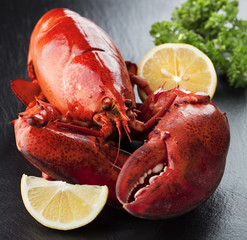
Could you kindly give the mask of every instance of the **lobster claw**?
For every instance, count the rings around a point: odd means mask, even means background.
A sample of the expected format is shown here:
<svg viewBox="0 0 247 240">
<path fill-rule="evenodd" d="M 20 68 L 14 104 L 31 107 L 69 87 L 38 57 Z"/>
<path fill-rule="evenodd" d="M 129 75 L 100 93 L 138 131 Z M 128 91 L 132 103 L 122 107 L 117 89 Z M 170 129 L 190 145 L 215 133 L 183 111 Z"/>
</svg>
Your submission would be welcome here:
<svg viewBox="0 0 247 240">
<path fill-rule="evenodd" d="M 141 218 L 154 219 L 164 219 L 169 218 L 183 214 L 197 207 L 209 197 L 216 189 L 222 177 L 224 170 L 226 157 L 230 139 L 228 122 L 226 116 L 215 105 L 210 102 L 206 103 L 195 103 L 196 94 L 190 99 L 193 99 L 193 104 L 189 102 L 182 97 L 177 97 L 173 104 L 155 128 L 149 135 L 149 140 L 132 154 L 123 167 L 120 173 L 116 186 L 116 193 L 119 200 L 127 211 L 133 215 Z"/>
<path fill-rule="evenodd" d="M 103 185 L 107 185 L 109 189 L 109 203 L 113 206 L 118 207 L 119 203 L 116 197 L 115 190 L 116 181 L 121 167 L 129 156 L 127 152 L 120 150 L 117 165 L 114 164 L 118 149 L 114 147 L 109 143 L 100 141 L 101 139 L 88 135 L 81 134 L 57 127 L 54 121 L 50 121 L 47 125 L 40 127 L 31 126 L 25 118 L 21 116 L 17 120 L 12 121 L 15 126 L 16 140 L 16 144 L 19 151 L 21 151 L 26 159 L 43 172 L 52 178 L 78 184 Z"/>
</svg>

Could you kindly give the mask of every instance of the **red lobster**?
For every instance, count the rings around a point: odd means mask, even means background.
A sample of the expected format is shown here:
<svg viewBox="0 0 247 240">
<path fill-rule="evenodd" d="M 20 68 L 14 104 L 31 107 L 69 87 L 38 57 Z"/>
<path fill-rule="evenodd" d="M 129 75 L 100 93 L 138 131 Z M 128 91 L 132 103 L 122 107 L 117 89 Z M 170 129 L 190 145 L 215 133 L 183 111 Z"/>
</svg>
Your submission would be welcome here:
<svg viewBox="0 0 247 240">
<path fill-rule="evenodd" d="M 36 25 L 31 37 L 28 59 L 28 71 L 31 82 L 19 78 L 11 82 L 12 91 L 27 107 L 26 111 L 18 115 L 18 119 L 14 121 L 17 147 L 30 162 L 51 178 L 59 179 L 74 183 L 105 185 L 109 186 L 109 200 L 116 206 L 120 200 L 126 210 L 138 217 L 155 219 L 160 218 L 167 218 L 182 214 L 198 206 L 212 194 L 218 185 L 223 174 L 230 136 L 227 118 L 210 100 L 209 96 L 203 93 L 194 93 L 185 91 L 178 88 L 167 91 L 160 89 L 152 92 L 147 84 L 136 75 L 136 65 L 129 63 L 125 63 L 119 51 L 110 37 L 100 28 L 92 22 L 67 9 L 54 9 L 45 14 Z M 120 148 L 121 136 L 127 138 L 146 139 L 144 145 L 131 154 Z M 149 95 L 144 103 L 137 107 L 132 84 L 137 84 Z"/>
</svg>

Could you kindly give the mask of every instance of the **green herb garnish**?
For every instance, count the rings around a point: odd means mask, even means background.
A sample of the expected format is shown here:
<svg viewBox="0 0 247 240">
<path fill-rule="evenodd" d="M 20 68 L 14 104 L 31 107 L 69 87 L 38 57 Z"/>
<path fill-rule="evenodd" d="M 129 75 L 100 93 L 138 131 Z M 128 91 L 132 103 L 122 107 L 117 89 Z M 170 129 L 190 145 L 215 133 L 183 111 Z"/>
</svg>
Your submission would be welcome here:
<svg viewBox="0 0 247 240">
<path fill-rule="evenodd" d="M 166 43 L 187 43 L 195 46 L 207 54 L 217 68 L 227 75 L 230 86 L 233 86 L 237 88 L 247 86 L 247 21 L 242 20 L 237 18 L 238 10 L 238 0 L 188 0 L 179 7 L 174 10 L 172 14 L 171 22 L 166 21 L 154 23 L 152 26 L 150 33 L 155 39 L 154 41 L 155 45 Z"/>
</svg>

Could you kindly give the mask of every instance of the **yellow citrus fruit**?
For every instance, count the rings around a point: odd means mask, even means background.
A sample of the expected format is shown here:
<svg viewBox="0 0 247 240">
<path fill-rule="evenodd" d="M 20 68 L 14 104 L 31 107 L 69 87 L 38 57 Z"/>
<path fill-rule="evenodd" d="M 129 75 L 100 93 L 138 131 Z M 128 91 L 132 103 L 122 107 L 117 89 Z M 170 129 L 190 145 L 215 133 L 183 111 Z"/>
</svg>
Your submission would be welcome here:
<svg viewBox="0 0 247 240">
<path fill-rule="evenodd" d="M 39 222 L 43 225 L 52 228 L 62 230 L 68 230 L 78 228 L 91 222 L 99 214 L 106 202 L 108 194 L 108 190 L 107 186 L 81 185 L 74 185 L 61 181 L 49 181 L 39 177 L 29 176 L 23 174 L 21 181 L 21 193 L 24 204 L 29 213 Z"/>
<path fill-rule="evenodd" d="M 209 58 L 202 52 L 194 46 L 187 44 L 177 44 L 170 43 L 166 44 L 163 44 L 153 48 L 142 60 L 138 67 L 138 75 L 146 80 L 149 84 L 151 89 L 155 90 L 163 84 L 163 89 L 168 90 L 178 86 L 183 89 L 196 92 L 204 92 L 210 95 L 211 99 L 213 97 L 217 83 L 217 78 L 214 66 Z M 138 90 L 141 98 L 145 98 L 142 91 Z"/>
</svg>

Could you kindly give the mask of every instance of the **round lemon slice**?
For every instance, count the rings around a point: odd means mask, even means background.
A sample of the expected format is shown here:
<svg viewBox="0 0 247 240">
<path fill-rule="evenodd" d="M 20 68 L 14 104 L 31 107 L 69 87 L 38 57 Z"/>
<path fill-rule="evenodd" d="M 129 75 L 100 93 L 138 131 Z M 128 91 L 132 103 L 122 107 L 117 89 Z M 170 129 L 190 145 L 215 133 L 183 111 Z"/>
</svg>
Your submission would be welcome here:
<svg viewBox="0 0 247 240">
<path fill-rule="evenodd" d="M 108 190 L 107 186 L 81 185 L 74 185 L 61 181 L 49 181 L 42 178 L 30 176 L 23 174 L 21 181 L 21 193 L 24 204 L 29 213 L 39 222 L 43 225 L 52 228 L 62 230 L 68 230 L 78 228 L 91 222 L 99 214 L 106 202 L 108 194 Z"/>
<path fill-rule="evenodd" d="M 154 48 L 143 58 L 138 67 L 138 75 L 146 80 L 149 84 L 151 89 L 155 90 L 163 84 L 163 89 L 168 90 L 178 86 L 183 89 L 196 92 L 204 92 L 210 95 L 211 99 L 213 97 L 217 83 L 217 78 L 214 66 L 210 59 L 202 52 L 194 46 L 187 44 L 177 44 L 169 43 L 160 45 Z M 143 92 L 139 90 L 140 97 L 145 99 Z"/>
</svg>

